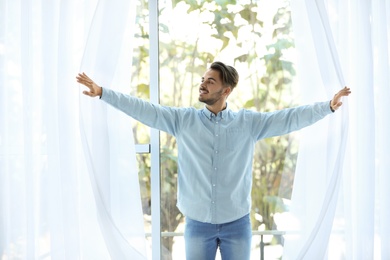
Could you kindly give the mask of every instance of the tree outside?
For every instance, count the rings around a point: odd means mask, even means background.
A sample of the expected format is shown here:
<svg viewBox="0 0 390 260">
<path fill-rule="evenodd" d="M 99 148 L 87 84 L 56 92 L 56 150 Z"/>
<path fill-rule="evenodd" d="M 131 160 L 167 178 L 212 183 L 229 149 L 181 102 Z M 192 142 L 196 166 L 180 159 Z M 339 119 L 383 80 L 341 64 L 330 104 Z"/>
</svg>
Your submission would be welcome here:
<svg viewBox="0 0 390 260">
<path fill-rule="evenodd" d="M 160 104 L 179 107 L 194 106 L 200 108 L 204 106 L 197 100 L 200 81 L 203 74 L 211 62 L 219 60 L 235 66 L 240 75 L 240 82 L 229 98 L 229 105 L 234 111 L 242 108 L 265 112 L 296 105 L 297 95 L 292 86 L 295 77 L 294 62 L 294 41 L 292 31 L 289 4 L 288 0 L 270 1 L 263 0 L 255 1 L 233 1 L 221 0 L 216 1 L 174 0 L 159 2 L 160 92 Z M 276 228 L 274 219 L 275 213 L 287 211 L 287 205 L 282 201 L 290 199 L 292 189 L 298 145 L 294 134 L 261 140 L 257 143 L 254 156 L 253 173 L 252 206 L 251 214 L 253 230 L 271 230 Z M 163 232 L 182 231 L 179 226 L 183 221 L 183 217 L 176 207 L 177 161 L 177 147 L 175 138 L 165 133 L 161 133 L 161 226 Z M 147 99 L 149 98 L 149 78 L 156 75 L 149 75 L 148 10 L 147 0 L 140 0 L 137 7 L 137 32 L 135 36 L 135 44 L 132 73 L 132 94 Z M 150 219 L 150 155 L 137 155 L 140 171 L 140 179 L 145 219 Z M 136 143 L 149 143 L 148 128 L 136 122 L 133 129 Z M 164 259 L 170 259 L 174 240 L 170 237 L 162 239 L 164 251 Z M 274 238 L 270 243 L 283 243 L 279 238 Z"/>
</svg>

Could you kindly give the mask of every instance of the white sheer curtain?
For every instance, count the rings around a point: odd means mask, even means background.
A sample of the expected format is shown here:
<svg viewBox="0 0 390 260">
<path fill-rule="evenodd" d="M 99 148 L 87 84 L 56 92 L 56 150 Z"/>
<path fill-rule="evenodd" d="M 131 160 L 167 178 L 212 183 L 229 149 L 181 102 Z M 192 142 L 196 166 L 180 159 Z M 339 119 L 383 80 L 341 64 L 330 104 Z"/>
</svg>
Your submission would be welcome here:
<svg viewBox="0 0 390 260">
<path fill-rule="evenodd" d="M 352 92 L 350 97 L 344 99 L 344 106 L 333 115 L 301 132 L 301 141 L 291 206 L 290 219 L 291 232 L 286 236 L 283 259 L 390 259 L 389 237 L 390 233 L 390 190 L 387 186 L 390 182 L 390 137 L 390 118 L 388 114 L 390 110 L 390 67 L 389 60 L 390 40 L 390 2 L 379 0 L 366 1 L 308 0 L 291 0 L 292 16 L 298 54 L 298 72 L 303 95 L 304 103 L 333 98 L 332 95 L 345 85 L 351 86 Z"/>
<path fill-rule="evenodd" d="M 58 1 L 32 0 L 0 0 L 0 259 L 146 259 L 145 240 L 135 155 L 130 119 L 109 108 L 97 99 L 91 99 L 80 94 L 81 90 L 74 79 L 78 71 L 84 71 L 105 87 L 120 86 L 123 92 L 128 91 L 131 62 L 131 34 L 134 27 L 134 1 L 108 0 L 103 1 L 81 0 Z"/>
</svg>

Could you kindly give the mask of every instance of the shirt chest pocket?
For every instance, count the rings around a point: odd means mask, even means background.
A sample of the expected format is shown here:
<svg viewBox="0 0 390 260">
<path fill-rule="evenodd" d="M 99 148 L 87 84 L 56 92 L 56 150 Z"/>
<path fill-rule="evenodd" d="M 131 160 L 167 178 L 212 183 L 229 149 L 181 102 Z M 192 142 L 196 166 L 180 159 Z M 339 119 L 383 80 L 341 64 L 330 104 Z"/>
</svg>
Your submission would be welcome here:
<svg viewBox="0 0 390 260">
<path fill-rule="evenodd" d="M 243 140 L 244 136 L 244 132 L 242 128 L 238 127 L 233 127 L 235 128 L 230 128 L 226 129 L 226 149 L 231 151 L 235 151 L 239 145 Z"/>
</svg>

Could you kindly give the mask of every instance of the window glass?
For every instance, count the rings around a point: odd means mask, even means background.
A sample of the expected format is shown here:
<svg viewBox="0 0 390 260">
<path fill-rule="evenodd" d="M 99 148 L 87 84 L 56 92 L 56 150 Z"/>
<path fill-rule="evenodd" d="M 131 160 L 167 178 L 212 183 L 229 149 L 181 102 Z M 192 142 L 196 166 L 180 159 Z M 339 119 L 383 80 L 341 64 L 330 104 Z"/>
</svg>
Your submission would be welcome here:
<svg viewBox="0 0 390 260">
<path fill-rule="evenodd" d="M 271 1 L 262 0 L 254 1 L 220 1 L 160 0 L 159 5 L 159 22 L 160 102 L 164 105 L 180 107 L 193 106 L 200 109 L 204 105 L 198 101 L 199 84 L 205 71 L 213 61 L 221 61 L 235 67 L 240 75 L 240 82 L 228 99 L 229 106 L 232 110 L 247 109 L 264 112 L 295 106 L 299 104 L 299 93 L 294 86 L 296 82 L 294 65 L 295 57 L 289 2 L 285 0 Z M 283 225 L 283 215 L 288 209 L 288 204 L 291 194 L 298 148 L 298 140 L 295 134 L 260 140 L 256 145 L 253 160 L 253 181 L 251 218 L 254 233 L 252 259 L 259 259 L 260 236 L 255 231 L 276 230 Z M 161 133 L 161 203 L 162 259 L 184 259 L 184 217 L 176 208 L 177 168 L 177 146 L 175 138 L 165 133 Z M 138 33 L 135 38 L 136 46 L 134 53 L 132 80 L 134 94 L 144 98 L 149 98 L 148 30 L 147 1 L 140 0 L 137 19 Z M 140 178 L 146 226 L 150 225 L 150 158 L 141 154 L 138 158 L 140 165 Z M 263 236 L 265 247 L 264 252 L 267 260 L 281 257 L 283 246 L 283 237 L 276 235 Z M 136 123 L 134 130 L 138 142 L 148 142 L 149 138 L 142 126 Z"/>
</svg>

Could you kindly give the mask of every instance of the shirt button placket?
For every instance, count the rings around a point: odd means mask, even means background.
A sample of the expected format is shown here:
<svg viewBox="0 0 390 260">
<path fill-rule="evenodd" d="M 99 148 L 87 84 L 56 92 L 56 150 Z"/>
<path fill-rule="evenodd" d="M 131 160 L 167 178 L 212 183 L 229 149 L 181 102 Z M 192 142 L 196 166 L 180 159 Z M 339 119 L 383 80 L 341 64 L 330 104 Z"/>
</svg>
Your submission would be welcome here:
<svg viewBox="0 0 390 260">
<path fill-rule="evenodd" d="M 217 194 L 216 187 L 218 176 L 218 170 L 219 156 L 220 140 L 219 135 L 220 137 L 220 126 L 219 122 L 217 118 L 214 119 L 216 119 L 215 123 L 214 132 L 215 137 L 214 148 L 214 156 L 213 154 L 214 160 L 213 159 L 214 165 L 214 170 L 211 176 L 212 202 L 212 218 L 214 223 L 215 221 L 217 216 L 216 215 L 216 209 L 217 205 L 216 204 L 216 200 Z"/>
</svg>

